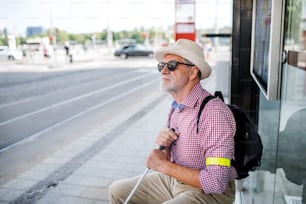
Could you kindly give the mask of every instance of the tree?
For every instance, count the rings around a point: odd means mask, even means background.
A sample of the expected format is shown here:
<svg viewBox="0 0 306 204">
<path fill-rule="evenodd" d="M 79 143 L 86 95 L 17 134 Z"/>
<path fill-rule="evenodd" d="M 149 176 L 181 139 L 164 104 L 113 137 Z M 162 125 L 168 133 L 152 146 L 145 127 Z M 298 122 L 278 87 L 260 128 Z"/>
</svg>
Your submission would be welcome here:
<svg viewBox="0 0 306 204">
<path fill-rule="evenodd" d="M 84 34 L 69 34 L 69 40 L 74 41 L 78 43 L 84 44 L 82 43 L 84 43 L 86 38 Z"/>
<path fill-rule="evenodd" d="M 286 38 L 290 40 L 294 40 L 295 45 L 296 44 L 299 43 L 300 35 L 300 27 L 302 12 L 302 2 L 301 0 L 298 0 L 294 1 L 288 1 L 287 5 L 286 6 L 286 11 L 285 26 L 285 30 L 287 30 L 285 37 Z"/>
<path fill-rule="evenodd" d="M 57 30 L 56 35 L 57 42 L 62 43 L 63 43 L 69 40 L 69 34 L 65 31 L 61 30 Z"/>
</svg>

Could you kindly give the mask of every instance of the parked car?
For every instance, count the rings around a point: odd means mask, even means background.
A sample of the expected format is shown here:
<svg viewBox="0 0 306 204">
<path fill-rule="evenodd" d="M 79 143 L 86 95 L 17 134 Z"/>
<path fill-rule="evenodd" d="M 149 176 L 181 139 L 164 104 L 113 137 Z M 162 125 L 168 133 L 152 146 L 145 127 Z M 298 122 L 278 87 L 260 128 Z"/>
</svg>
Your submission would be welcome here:
<svg viewBox="0 0 306 204">
<path fill-rule="evenodd" d="M 118 57 L 120 57 L 126 59 L 131 56 L 146 56 L 153 57 L 154 52 L 151 50 L 141 46 L 137 45 L 129 45 L 122 47 L 122 48 L 115 51 L 114 55 Z"/>
<path fill-rule="evenodd" d="M 11 50 L 6 46 L 0 46 L 0 59 L 3 60 L 21 60 L 22 58 L 22 53 L 19 51 L 15 50 Z"/>
</svg>

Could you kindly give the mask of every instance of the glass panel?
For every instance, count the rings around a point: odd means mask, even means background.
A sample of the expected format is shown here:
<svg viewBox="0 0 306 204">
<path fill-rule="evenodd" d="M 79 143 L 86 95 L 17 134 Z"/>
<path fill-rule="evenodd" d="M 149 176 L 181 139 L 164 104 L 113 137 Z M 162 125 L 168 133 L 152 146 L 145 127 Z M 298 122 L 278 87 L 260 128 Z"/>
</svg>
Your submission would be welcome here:
<svg viewBox="0 0 306 204">
<path fill-rule="evenodd" d="M 287 0 L 285 36 L 285 50 L 289 53 L 288 58 L 288 63 L 283 66 L 282 92 L 279 133 L 278 144 L 276 172 L 276 180 L 275 199 L 283 199 L 287 203 L 302 203 L 302 196 L 303 198 L 303 203 L 306 203 L 306 149 L 306 127 L 305 123 L 306 119 L 306 72 L 304 64 L 305 64 L 305 33 L 306 26 L 305 22 L 306 18 L 306 0 Z"/>
<path fill-rule="evenodd" d="M 245 185 L 246 189 L 250 189 L 251 193 L 247 193 L 244 199 L 244 203 L 265 203 L 284 204 L 295 203 L 297 204 L 306 203 L 306 124 L 306 71 L 305 67 L 306 29 L 306 0 L 290 0 L 286 2 L 284 43 L 284 48 L 289 54 L 289 59 L 282 69 L 282 77 L 281 100 L 277 101 L 267 101 L 262 94 L 260 96 L 258 129 L 263 141 L 264 149 L 261 168 L 245 180 Z"/>
<path fill-rule="evenodd" d="M 300 202 L 302 193 L 305 200 L 305 187 L 303 192 L 303 188 L 302 184 L 306 185 L 306 134 L 306 127 L 305 123 L 306 119 L 306 99 L 305 101 L 306 71 L 289 65 L 285 65 L 284 68 L 284 73 L 286 80 L 283 81 L 282 95 L 284 96 L 281 101 L 280 130 L 278 142 L 277 163 L 277 171 L 276 182 L 282 185 L 276 185 L 276 192 L 285 199 L 294 199 Z M 287 197 L 289 196 L 295 196 L 293 197 Z"/>
<path fill-rule="evenodd" d="M 256 171 L 251 173 L 249 177 L 244 181 L 244 187 L 249 190 L 244 194 L 243 203 L 270 203 L 281 204 L 283 203 L 282 199 L 275 199 L 274 195 L 276 186 L 276 164 L 277 150 L 279 127 L 280 105 L 280 101 L 275 101 L 267 100 L 265 96 L 260 92 L 259 110 L 258 119 L 258 131 L 261 136 L 264 148 L 262 158 L 262 164 L 260 168 Z"/>
</svg>

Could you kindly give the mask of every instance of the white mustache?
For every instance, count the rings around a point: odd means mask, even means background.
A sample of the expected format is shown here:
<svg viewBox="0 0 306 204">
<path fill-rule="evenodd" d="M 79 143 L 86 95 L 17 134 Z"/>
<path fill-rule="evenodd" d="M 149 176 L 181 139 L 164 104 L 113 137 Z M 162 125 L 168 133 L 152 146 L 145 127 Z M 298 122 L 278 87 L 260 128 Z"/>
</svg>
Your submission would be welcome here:
<svg viewBox="0 0 306 204">
<path fill-rule="evenodd" d="M 168 75 L 162 75 L 161 78 L 164 79 L 172 80 L 172 77 Z"/>
</svg>

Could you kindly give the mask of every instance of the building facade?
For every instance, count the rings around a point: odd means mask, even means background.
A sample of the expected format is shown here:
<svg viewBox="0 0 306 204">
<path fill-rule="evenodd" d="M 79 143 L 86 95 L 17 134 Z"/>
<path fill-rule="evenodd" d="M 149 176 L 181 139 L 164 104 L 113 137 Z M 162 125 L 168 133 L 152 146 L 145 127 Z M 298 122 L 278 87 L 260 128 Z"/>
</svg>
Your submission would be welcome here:
<svg viewBox="0 0 306 204">
<path fill-rule="evenodd" d="M 37 35 L 41 34 L 45 32 L 45 29 L 43 27 L 39 26 L 35 26 L 31 27 L 27 27 L 26 30 L 26 37 L 32 36 L 33 35 Z"/>
</svg>

